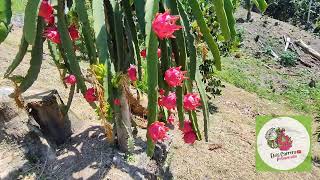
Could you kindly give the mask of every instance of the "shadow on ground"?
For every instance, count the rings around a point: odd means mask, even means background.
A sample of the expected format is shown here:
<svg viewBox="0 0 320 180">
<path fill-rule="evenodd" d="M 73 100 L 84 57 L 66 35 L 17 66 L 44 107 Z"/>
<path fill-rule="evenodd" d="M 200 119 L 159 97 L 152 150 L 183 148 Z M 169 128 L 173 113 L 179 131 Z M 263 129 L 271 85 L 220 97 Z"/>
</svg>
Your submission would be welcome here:
<svg viewBox="0 0 320 180">
<path fill-rule="evenodd" d="M 115 168 L 121 172 L 119 175 L 123 174 L 124 177 L 130 177 L 133 179 L 155 179 L 159 176 L 172 177 L 172 175 L 168 168 L 162 170 L 162 166 L 165 160 L 167 153 L 161 148 L 157 148 L 155 153 L 161 157 L 156 160 L 150 160 L 145 153 L 146 143 L 139 136 L 135 140 L 136 147 L 134 153 L 130 156 L 118 151 L 113 145 L 107 143 L 104 134 L 104 129 L 100 126 L 92 126 L 79 133 L 72 136 L 68 142 L 56 148 L 55 149 L 55 157 L 51 158 L 47 157 L 46 158 L 34 156 L 36 154 L 30 155 L 30 152 L 25 151 L 29 161 L 20 168 L 10 173 L 6 179 L 18 179 L 19 177 L 32 176 L 38 179 L 44 178 L 47 179 L 89 179 L 93 180 L 106 178 L 110 177 L 112 179 L 113 175 L 111 170 Z"/>
</svg>

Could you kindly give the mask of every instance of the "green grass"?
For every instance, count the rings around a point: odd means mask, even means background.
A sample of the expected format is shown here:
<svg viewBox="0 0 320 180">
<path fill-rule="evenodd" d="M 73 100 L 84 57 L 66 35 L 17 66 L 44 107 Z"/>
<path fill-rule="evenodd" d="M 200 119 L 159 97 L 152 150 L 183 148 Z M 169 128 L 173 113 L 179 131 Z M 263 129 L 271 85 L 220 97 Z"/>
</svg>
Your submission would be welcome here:
<svg viewBox="0 0 320 180">
<path fill-rule="evenodd" d="M 320 111 L 320 87 L 314 88 L 310 88 L 308 85 L 312 73 L 305 70 L 299 70 L 295 76 L 280 73 L 274 69 L 270 69 L 265 65 L 267 60 L 268 63 L 278 63 L 271 59 L 257 59 L 249 57 L 243 57 L 239 59 L 228 57 L 223 59 L 223 66 L 222 71 L 216 73 L 216 76 L 238 87 L 257 94 L 262 97 L 277 102 L 284 102 L 295 109 L 308 113 L 315 113 Z"/>
<path fill-rule="evenodd" d="M 14 14 L 17 13 L 22 13 L 24 12 L 27 1 L 28 0 L 12 0 L 12 10 Z"/>
</svg>

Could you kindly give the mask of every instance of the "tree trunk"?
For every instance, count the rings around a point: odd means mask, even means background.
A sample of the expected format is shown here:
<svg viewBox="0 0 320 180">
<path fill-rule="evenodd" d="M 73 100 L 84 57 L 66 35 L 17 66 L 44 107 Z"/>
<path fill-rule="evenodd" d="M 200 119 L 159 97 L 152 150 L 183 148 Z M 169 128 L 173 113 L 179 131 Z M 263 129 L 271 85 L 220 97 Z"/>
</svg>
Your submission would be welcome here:
<svg viewBox="0 0 320 180">
<path fill-rule="evenodd" d="M 119 111 L 115 113 L 115 122 L 116 126 L 117 140 L 119 147 L 120 151 L 128 152 L 132 151 L 132 147 L 133 139 L 132 132 L 131 115 L 125 89 L 123 88 L 119 91 L 121 91 L 120 98 L 119 96 L 120 102 L 120 106 Z"/>
<path fill-rule="evenodd" d="M 35 120 L 40 126 L 42 133 L 58 145 L 63 143 L 72 135 L 71 128 L 71 124 L 67 114 L 65 116 L 64 110 L 65 106 L 56 90 L 46 92 L 27 97 L 27 108 L 29 113 Z"/>
<path fill-rule="evenodd" d="M 318 60 L 320 60 L 320 53 L 313 49 L 301 40 L 297 41 L 295 41 L 295 44 L 302 48 L 303 51 L 311 55 Z"/>
</svg>

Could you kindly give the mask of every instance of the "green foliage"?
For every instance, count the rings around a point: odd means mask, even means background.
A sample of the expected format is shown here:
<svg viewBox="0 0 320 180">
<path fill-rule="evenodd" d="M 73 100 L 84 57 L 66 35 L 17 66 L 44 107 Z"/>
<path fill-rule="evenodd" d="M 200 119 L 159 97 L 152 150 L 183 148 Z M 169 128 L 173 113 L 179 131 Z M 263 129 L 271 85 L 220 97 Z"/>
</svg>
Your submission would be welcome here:
<svg viewBox="0 0 320 180">
<path fill-rule="evenodd" d="M 90 23 L 88 12 L 88 1 L 84 0 L 79 0 L 75 1 L 75 9 L 82 25 L 82 31 L 85 43 L 84 43 L 88 52 L 88 56 L 90 60 L 90 64 L 92 64 L 96 63 L 97 59 L 96 51 L 94 43 L 93 35 L 93 31 L 91 27 L 92 27 Z"/>
<path fill-rule="evenodd" d="M 35 40 L 31 53 L 30 67 L 27 73 L 27 74 L 21 83 L 19 87 L 18 92 L 21 93 L 25 92 L 29 87 L 31 87 L 34 82 L 37 78 L 41 68 L 43 56 L 43 41 L 42 32 L 44 28 L 44 20 L 41 18 L 39 18 L 37 24 L 36 35 Z"/>
<path fill-rule="evenodd" d="M 22 61 L 27 51 L 28 47 L 29 44 L 27 42 L 24 37 L 23 35 L 21 38 L 21 40 L 19 50 L 14 60 L 11 65 L 10 65 L 6 71 L 5 75 L 4 76 L 4 77 L 8 77 L 17 67 Z"/>
<path fill-rule="evenodd" d="M 304 25 L 308 23 L 307 21 L 309 9 L 309 6 L 310 0 L 268 0 L 269 6 L 266 12 L 267 14 L 276 19 L 278 19 L 282 21 L 287 21 L 291 22 L 296 25 L 300 24 Z M 310 22 L 312 23 L 316 23 L 317 19 L 319 18 L 320 6 L 320 1 L 316 0 L 313 0 L 312 8 L 310 12 Z"/>
<path fill-rule="evenodd" d="M 61 38 L 61 44 L 64 49 L 66 54 L 67 62 L 70 66 L 71 73 L 70 71 L 70 73 L 75 75 L 77 80 L 77 86 L 83 94 L 85 93 L 87 88 L 86 87 L 82 74 L 79 63 L 76 56 L 74 51 L 72 42 L 69 35 L 68 29 L 68 25 L 65 18 L 64 9 L 64 0 L 58 0 L 58 10 L 57 14 L 58 20 L 58 27 Z"/>
<path fill-rule="evenodd" d="M 144 38 L 145 32 L 145 18 L 144 20 L 145 14 L 144 8 L 145 6 L 145 0 L 134 0 L 134 4 L 136 12 L 136 14 L 138 21 L 140 29 L 140 32 L 143 36 Z"/>
<path fill-rule="evenodd" d="M 226 11 L 225 13 L 224 4 L 224 0 L 214 0 L 213 2 L 215 9 L 215 13 L 217 17 L 217 19 L 220 25 L 222 33 L 226 41 L 230 40 L 231 39 L 231 35 L 228 21 Z M 230 8 L 228 9 L 232 11 L 233 10 L 231 5 L 231 9 Z M 221 8 L 222 7 L 224 8 Z M 234 27 L 234 24 L 233 25 Z"/>
<path fill-rule="evenodd" d="M 266 10 L 268 6 L 267 2 L 264 0 L 252 0 L 252 1 L 263 14 Z"/>
<path fill-rule="evenodd" d="M 145 19 L 146 25 L 145 29 L 146 33 L 146 39 L 147 57 L 148 61 L 147 62 L 148 86 L 148 125 L 150 125 L 154 122 L 158 120 L 158 109 L 157 105 L 158 101 L 158 63 L 153 62 L 158 59 L 157 53 L 158 45 L 158 41 L 156 36 L 152 29 L 152 22 L 155 16 L 158 11 L 159 5 L 158 0 L 148 0 L 146 1 L 145 12 L 146 12 Z M 148 142 L 147 153 L 149 157 L 153 157 L 154 148 L 155 148 L 154 144 L 151 139 L 148 135 Z"/>
<path fill-rule="evenodd" d="M 236 22 L 234 17 L 233 14 L 234 6 L 231 0 L 224 0 L 224 7 L 226 14 L 228 22 L 228 26 L 230 30 L 231 37 L 233 40 L 236 36 L 237 35 L 235 27 Z"/>
<path fill-rule="evenodd" d="M 12 13 L 11 10 L 11 1 L 9 0 L 2 0 L 0 3 L 0 44 L 4 41 L 8 34 L 10 30 L 9 23 L 10 25 Z"/>
<path fill-rule="evenodd" d="M 188 0 L 190 5 L 192 8 L 193 15 L 194 15 L 201 32 L 203 34 L 204 40 L 208 44 L 209 48 L 213 55 L 214 59 L 214 63 L 217 69 L 220 70 L 221 70 L 221 61 L 220 54 L 217 43 L 215 41 L 210 33 L 210 32 L 207 25 L 206 24 L 201 10 L 199 5 L 196 0 Z"/>
<path fill-rule="evenodd" d="M 108 47 L 108 45 L 107 43 L 109 38 L 107 32 L 105 22 L 104 4 L 103 1 L 99 0 L 93 0 L 92 3 L 93 8 L 92 9 L 94 18 L 95 16 L 94 24 L 94 28 L 96 43 L 97 49 L 98 51 L 99 63 L 103 64 L 107 61 L 110 61 L 110 56 L 108 50 L 104 47 Z"/>
<path fill-rule="evenodd" d="M 198 90 L 200 94 L 202 100 L 202 104 L 204 109 L 203 111 L 204 121 L 204 126 L 205 140 L 208 141 L 208 130 L 209 112 L 207 96 L 205 90 L 205 86 L 202 81 L 201 78 L 201 76 L 199 72 L 197 72 L 195 78 L 197 85 Z"/>
<path fill-rule="evenodd" d="M 148 74 L 146 73 L 147 71 L 147 63 L 146 61 L 142 61 L 142 65 L 141 69 L 143 69 L 142 75 L 142 79 L 141 80 L 137 82 L 137 88 L 143 92 L 143 93 L 147 93 L 148 91 Z"/>
<path fill-rule="evenodd" d="M 280 56 L 280 64 L 287 67 L 292 66 L 294 66 L 296 64 L 298 57 L 294 52 L 288 51 L 283 52 Z"/>
<path fill-rule="evenodd" d="M 24 25 L 23 30 L 23 34 L 26 40 L 30 45 L 34 45 L 35 40 L 37 32 L 37 27 L 38 13 L 41 2 L 41 0 L 29 0 L 26 6 L 25 12 Z"/>
<path fill-rule="evenodd" d="M 24 11 L 28 0 L 11 0 L 12 4 L 12 10 L 13 14 L 19 13 L 23 13 Z"/>
<path fill-rule="evenodd" d="M 265 61 L 258 59 L 253 59 L 249 57 L 245 57 L 240 60 L 238 59 L 236 60 L 232 58 L 223 58 L 224 64 L 222 72 L 216 72 L 217 76 L 218 77 L 234 85 L 247 91 L 256 93 L 261 97 L 277 102 L 281 103 L 285 102 L 289 106 L 294 108 L 294 109 L 308 113 L 318 113 L 320 105 L 320 87 L 310 88 L 306 82 L 313 76 L 313 72 L 309 72 L 308 70 L 301 70 L 296 73 L 300 76 L 292 76 L 284 74 L 279 74 L 276 69 L 270 69 L 265 66 Z M 277 84 L 280 82 L 282 85 Z"/>
</svg>

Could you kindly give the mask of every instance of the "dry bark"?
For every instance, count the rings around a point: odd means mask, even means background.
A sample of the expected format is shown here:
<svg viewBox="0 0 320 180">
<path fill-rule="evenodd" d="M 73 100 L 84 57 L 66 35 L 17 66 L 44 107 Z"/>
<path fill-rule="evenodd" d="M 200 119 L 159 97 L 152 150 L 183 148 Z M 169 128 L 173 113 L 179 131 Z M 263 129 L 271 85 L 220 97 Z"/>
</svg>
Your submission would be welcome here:
<svg viewBox="0 0 320 180">
<path fill-rule="evenodd" d="M 64 110 L 65 106 L 56 90 L 52 90 L 41 94 L 35 95 L 29 98 L 26 102 L 27 109 L 29 113 L 35 120 L 39 124 L 43 134 L 47 136 L 57 144 L 61 144 L 65 142 L 72 134 L 70 121 L 68 115 L 64 115 Z"/>
<path fill-rule="evenodd" d="M 117 142 L 120 150 L 126 152 L 130 151 L 130 142 L 128 141 L 133 141 L 131 118 L 131 115 L 128 100 L 126 95 L 126 91 L 124 87 L 121 89 L 121 93 L 119 98 L 120 100 L 120 107 L 116 113 L 115 111 L 115 116 L 116 132 Z"/>
<path fill-rule="evenodd" d="M 303 51 L 304 51 L 309 54 L 311 55 L 318 60 L 320 60 L 320 53 L 313 49 L 304 42 L 301 40 L 297 41 L 295 41 L 295 44 L 303 49 Z"/>
</svg>

